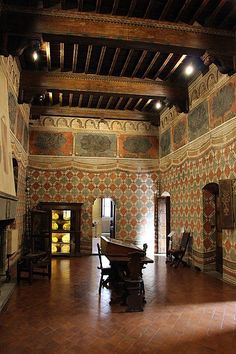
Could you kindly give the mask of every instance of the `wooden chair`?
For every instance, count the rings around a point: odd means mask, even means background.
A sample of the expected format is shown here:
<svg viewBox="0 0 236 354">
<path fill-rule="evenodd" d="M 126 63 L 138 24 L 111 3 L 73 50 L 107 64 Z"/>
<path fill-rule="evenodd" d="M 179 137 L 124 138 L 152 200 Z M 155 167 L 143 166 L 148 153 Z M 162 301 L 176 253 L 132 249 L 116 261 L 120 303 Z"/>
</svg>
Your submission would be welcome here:
<svg viewBox="0 0 236 354">
<path fill-rule="evenodd" d="M 109 278 L 111 274 L 111 268 L 109 267 L 103 267 L 102 260 L 102 256 L 100 246 L 97 242 L 97 247 L 99 259 L 99 263 L 100 265 L 96 268 L 100 269 L 101 273 L 101 275 L 99 285 L 99 296 L 101 293 L 101 288 L 104 287 L 108 287 L 109 279 Z M 106 276 L 106 279 L 104 279 L 104 276 Z"/>
<path fill-rule="evenodd" d="M 128 267 L 128 275 L 125 280 L 126 298 L 127 312 L 143 311 L 143 307 L 145 302 L 144 293 L 144 285 L 142 277 L 142 271 L 143 265 L 141 261 L 142 255 L 138 252 L 133 252 L 128 254 L 129 258 Z"/>
<path fill-rule="evenodd" d="M 18 285 L 22 279 L 27 279 L 31 285 L 34 275 L 47 276 L 50 281 L 51 277 L 51 259 L 50 240 L 49 235 L 42 234 L 41 236 L 31 235 L 30 242 L 31 246 L 28 252 L 21 256 L 17 263 L 17 279 Z"/>
<path fill-rule="evenodd" d="M 38 275 L 47 276 L 50 281 L 51 275 L 51 257 L 45 252 L 37 252 L 33 253 L 28 253 L 20 258 L 17 263 L 17 281 L 19 285 L 21 279 L 26 279 L 28 280 L 30 284 L 32 284 L 33 276 L 37 274 Z"/>
<path fill-rule="evenodd" d="M 190 232 L 183 232 L 179 247 L 174 249 L 170 249 L 168 252 L 172 260 L 171 259 L 170 265 L 176 268 L 178 267 L 181 262 L 184 266 L 185 264 L 185 262 L 183 260 L 184 255 L 185 255 L 190 238 Z"/>
</svg>

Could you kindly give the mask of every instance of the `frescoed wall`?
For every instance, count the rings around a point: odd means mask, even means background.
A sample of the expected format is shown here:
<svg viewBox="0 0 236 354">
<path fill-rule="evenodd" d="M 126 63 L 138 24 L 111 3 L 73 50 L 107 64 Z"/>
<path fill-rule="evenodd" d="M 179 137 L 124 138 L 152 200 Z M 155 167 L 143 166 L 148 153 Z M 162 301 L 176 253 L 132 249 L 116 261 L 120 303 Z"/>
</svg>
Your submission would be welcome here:
<svg viewBox="0 0 236 354">
<path fill-rule="evenodd" d="M 45 132 L 32 131 L 30 134 L 30 154 L 35 155 L 49 155 L 64 156 L 68 156 L 72 155 L 72 150 L 73 138 L 72 133 L 66 132 L 57 133 Z"/>
<path fill-rule="evenodd" d="M 29 171 L 29 175 L 32 181 L 31 190 L 32 205 L 37 205 L 40 201 L 77 202 L 83 203 L 81 221 L 82 228 L 81 245 L 81 253 L 91 253 L 92 239 L 92 208 L 94 200 L 98 197 L 110 197 L 115 201 L 116 207 L 116 238 L 142 245 L 148 235 L 154 234 L 154 214 L 153 216 L 154 204 L 153 198 L 156 188 L 157 172 L 130 172 L 112 168 L 108 166 L 105 170 L 97 171 L 87 171 L 82 169 L 82 165 L 70 164 L 66 167 L 59 166 L 50 161 L 51 168 L 40 168 L 30 167 Z"/>
<path fill-rule="evenodd" d="M 115 122 L 110 120 L 104 125 L 100 126 L 100 120 L 83 118 L 77 119 L 63 117 L 63 126 L 59 127 L 62 118 L 56 116 L 53 124 L 46 116 L 39 121 L 35 121 L 30 133 L 30 144 L 29 175 L 31 182 L 31 188 L 30 193 L 32 206 L 36 206 L 40 202 L 78 202 L 83 203 L 81 220 L 82 219 L 81 253 L 91 253 L 92 241 L 92 209 L 93 203 L 97 197 L 111 197 L 116 203 L 116 238 L 139 244 L 143 244 L 148 236 L 154 244 L 154 194 L 156 190 L 158 163 L 158 129 L 149 123 L 132 122 L 127 125 L 125 121 Z M 68 136 L 66 129 L 70 128 L 71 139 L 69 144 L 72 148 L 67 156 L 60 156 L 60 150 L 56 149 L 53 153 L 49 144 L 37 144 L 37 138 L 45 135 L 45 127 L 47 127 L 46 136 Z M 44 155 L 48 155 L 46 161 Z M 93 132 L 90 130 L 93 125 Z"/>
<path fill-rule="evenodd" d="M 90 133 L 90 134 L 86 133 L 88 134 L 76 134 L 75 137 L 75 153 L 77 156 L 98 157 L 116 157 L 117 153 L 117 142 L 116 135 L 114 134 L 94 134 Z"/>
<path fill-rule="evenodd" d="M 134 136 L 120 135 L 119 140 L 119 156 L 125 158 L 157 158 L 158 156 L 158 142 L 157 137 L 153 136 Z"/>
<path fill-rule="evenodd" d="M 168 191 L 171 196 L 171 229 L 180 234 L 182 227 L 191 232 L 193 239 L 191 255 L 193 264 L 203 269 L 212 269 L 216 256 L 212 251 L 213 244 L 209 237 L 204 239 L 206 233 L 203 228 L 204 221 L 203 212 L 203 188 L 209 183 L 215 182 L 217 185 L 221 179 L 236 179 L 236 124 L 235 91 L 236 75 L 230 78 L 225 75 L 220 75 L 214 67 L 206 76 L 194 84 L 190 89 L 190 112 L 188 116 L 187 144 L 178 148 L 174 133 L 172 136 L 170 154 L 160 159 L 161 179 L 161 191 Z M 222 230 L 223 262 L 223 276 L 226 281 L 236 283 L 236 230 Z M 184 115 L 179 115 L 173 111 L 162 118 L 161 131 L 161 136 L 165 135 L 168 129 L 173 129 L 180 124 L 185 132 Z"/>
<path fill-rule="evenodd" d="M 7 96 L 5 101 L 8 106 L 9 116 L 10 135 L 11 145 L 11 150 L 10 159 L 14 157 L 17 161 L 18 167 L 17 190 L 16 196 L 17 198 L 16 220 L 10 226 L 11 229 L 16 230 L 16 234 L 18 234 L 18 239 L 16 242 L 16 246 L 18 243 L 18 251 L 10 258 L 10 265 L 15 263 L 20 254 L 24 232 L 25 224 L 25 214 L 26 206 L 25 201 L 26 179 L 26 175 L 28 160 L 28 133 L 29 111 L 29 105 L 19 105 L 17 102 L 19 87 L 19 79 L 20 75 L 17 63 L 11 56 L 7 57 L 0 56 L 0 68 L 1 69 L 7 82 Z M 10 185 L 8 178 L 7 182 Z"/>
</svg>

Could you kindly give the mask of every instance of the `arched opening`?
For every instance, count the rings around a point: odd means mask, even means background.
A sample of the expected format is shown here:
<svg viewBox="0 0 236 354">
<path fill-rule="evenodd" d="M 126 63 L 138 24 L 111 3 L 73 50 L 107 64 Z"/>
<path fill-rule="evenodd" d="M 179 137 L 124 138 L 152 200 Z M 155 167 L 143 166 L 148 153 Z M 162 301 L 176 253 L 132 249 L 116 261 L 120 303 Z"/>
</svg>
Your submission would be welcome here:
<svg viewBox="0 0 236 354">
<path fill-rule="evenodd" d="M 13 165 L 13 171 L 14 177 L 15 189 L 17 195 L 18 178 L 18 163 L 16 159 L 14 158 L 12 159 Z"/>
<path fill-rule="evenodd" d="M 92 210 L 92 253 L 95 254 L 97 253 L 97 243 L 101 244 L 100 243 L 100 239 L 101 235 L 110 237 L 115 239 L 115 203 L 113 199 L 109 197 L 98 197 L 94 202 Z"/>
<path fill-rule="evenodd" d="M 220 218 L 219 197 L 219 187 L 217 183 L 210 183 L 203 187 L 203 235 L 204 259 L 206 259 L 205 267 L 209 270 L 214 270 L 220 273 L 224 272 L 223 271 L 223 263 L 222 240 L 222 230 Z"/>
</svg>

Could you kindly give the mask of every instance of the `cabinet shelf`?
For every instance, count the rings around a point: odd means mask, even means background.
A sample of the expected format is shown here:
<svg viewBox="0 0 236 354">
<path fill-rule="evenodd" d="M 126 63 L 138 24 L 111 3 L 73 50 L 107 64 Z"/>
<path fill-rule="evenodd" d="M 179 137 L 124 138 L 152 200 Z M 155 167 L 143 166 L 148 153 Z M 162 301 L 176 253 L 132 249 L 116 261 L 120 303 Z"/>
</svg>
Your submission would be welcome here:
<svg viewBox="0 0 236 354">
<path fill-rule="evenodd" d="M 57 241 L 57 242 L 52 241 L 52 245 L 53 244 L 57 245 L 56 244 L 66 245 L 70 245 L 70 242 Z"/>
</svg>

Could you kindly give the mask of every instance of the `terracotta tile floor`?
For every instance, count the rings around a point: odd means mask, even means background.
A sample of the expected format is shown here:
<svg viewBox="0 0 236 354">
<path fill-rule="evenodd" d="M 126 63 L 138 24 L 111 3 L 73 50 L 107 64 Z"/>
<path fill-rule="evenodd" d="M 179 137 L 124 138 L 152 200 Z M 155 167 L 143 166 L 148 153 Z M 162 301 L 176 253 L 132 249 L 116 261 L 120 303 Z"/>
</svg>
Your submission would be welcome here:
<svg viewBox="0 0 236 354">
<path fill-rule="evenodd" d="M 50 283 L 47 279 L 35 279 L 30 287 L 27 282 L 22 282 L 17 288 L 4 310 L 0 315 L 0 354 L 30 354 L 34 353 L 61 354 L 119 353 L 196 354 L 231 354 L 236 353 L 236 287 L 224 283 L 201 272 L 196 272 L 189 268 L 183 268 L 173 269 L 165 264 L 165 257 L 156 257 L 154 264 L 147 265 L 144 275 L 147 303 L 143 312 L 125 313 L 125 307 L 118 305 L 109 305 L 110 293 L 109 289 L 102 289 L 101 299 L 98 295 L 98 285 L 100 274 L 97 269 L 98 261 L 96 256 L 68 259 L 53 259 L 53 275 Z"/>
</svg>

